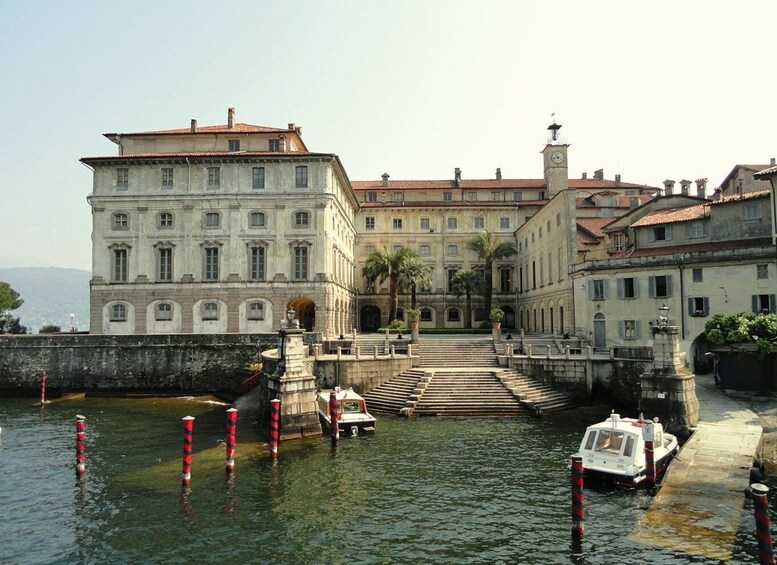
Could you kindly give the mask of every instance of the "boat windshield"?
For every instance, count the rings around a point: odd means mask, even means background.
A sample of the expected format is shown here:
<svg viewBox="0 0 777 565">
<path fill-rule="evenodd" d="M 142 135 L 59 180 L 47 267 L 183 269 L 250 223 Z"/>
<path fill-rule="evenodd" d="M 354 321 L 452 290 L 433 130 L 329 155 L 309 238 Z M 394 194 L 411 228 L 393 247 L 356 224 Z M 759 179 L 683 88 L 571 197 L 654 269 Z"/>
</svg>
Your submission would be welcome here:
<svg viewBox="0 0 777 565">
<path fill-rule="evenodd" d="M 599 430 L 595 448 L 597 452 L 602 452 L 614 454 L 619 454 L 620 452 L 624 437 L 624 432 L 617 430 Z"/>
<path fill-rule="evenodd" d="M 345 401 L 341 403 L 342 411 L 344 413 L 351 413 L 360 412 L 360 403 L 357 401 Z"/>
<path fill-rule="evenodd" d="M 623 454 L 624 457 L 631 457 L 633 453 L 634 446 L 635 440 L 635 435 L 629 433 L 626 438 L 626 442 L 624 447 Z"/>
</svg>

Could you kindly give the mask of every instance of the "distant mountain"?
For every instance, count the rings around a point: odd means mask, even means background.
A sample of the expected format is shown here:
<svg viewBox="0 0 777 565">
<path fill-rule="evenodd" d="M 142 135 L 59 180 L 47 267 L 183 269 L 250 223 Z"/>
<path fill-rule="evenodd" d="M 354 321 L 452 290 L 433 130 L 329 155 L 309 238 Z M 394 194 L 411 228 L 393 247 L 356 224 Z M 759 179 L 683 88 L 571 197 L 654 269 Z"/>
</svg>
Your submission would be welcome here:
<svg viewBox="0 0 777 565">
<path fill-rule="evenodd" d="M 0 280 L 8 283 L 20 294 L 25 303 L 13 313 L 14 317 L 19 317 L 22 325 L 27 326 L 28 330 L 36 334 L 42 325 L 51 324 L 60 326 L 66 332 L 71 324 L 71 314 L 73 314 L 73 323 L 79 331 L 89 330 L 89 281 L 91 277 L 91 271 L 51 267 L 47 268 L 31 268 L 0 268 Z"/>
</svg>

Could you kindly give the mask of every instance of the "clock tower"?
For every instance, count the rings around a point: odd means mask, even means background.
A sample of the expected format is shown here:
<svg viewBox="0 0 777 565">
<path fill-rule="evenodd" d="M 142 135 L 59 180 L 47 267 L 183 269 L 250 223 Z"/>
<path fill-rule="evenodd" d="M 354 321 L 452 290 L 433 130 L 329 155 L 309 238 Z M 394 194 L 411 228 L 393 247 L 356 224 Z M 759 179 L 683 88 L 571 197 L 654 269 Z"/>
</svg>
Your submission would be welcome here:
<svg viewBox="0 0 777 565">
<path fill-rule="evenodd" d="M 547 129 L 552 132 L 543 151 L 544 177 L 547 192 L 546 198 L 550 199 L 561 191 L 568 189 L 568 171 L 567 152 L 569 145 L 563 142 L 558 133 L 562 126 L 558 124 L 554 121 Z"/>
</svg>

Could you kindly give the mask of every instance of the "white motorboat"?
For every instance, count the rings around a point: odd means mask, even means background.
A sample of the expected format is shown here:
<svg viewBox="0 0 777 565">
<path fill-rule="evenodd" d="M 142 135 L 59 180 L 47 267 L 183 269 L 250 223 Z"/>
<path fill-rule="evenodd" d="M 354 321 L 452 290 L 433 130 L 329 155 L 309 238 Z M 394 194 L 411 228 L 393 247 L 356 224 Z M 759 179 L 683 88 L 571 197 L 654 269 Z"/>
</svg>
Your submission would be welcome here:
<svg viewBox="0 0 777 565">
<path fill-rule="evenodd" d="M 343 390 L 336 386 L 335 390 L 337 402 L 337 420 L 340 433 L 353 436 L 363 433 L 374 433 L 376 420 L 368 411 L 364 398 L 351 389 Z M 319 417 L 325 433 L 330 429 L 331 421 L 329 407 L 331 390 L 324 390 L 319 393 L 317 398 Z"/>
<path fill-rule="evenodd" d="M 649 437 L 652 432 L 654 447 L 654 464 L 657 478 L 661 477 L 671 459 L 680 448 L 676 437 L 664 431 L 662 425 L 656 421 L 628 418 L 621 418 L 619 414 L 613 412 L 607 420 L 588 427 L 576 455 L 582 457 L 585 475 L 596 475 L 611 479 L 615 483 L 621 486 L 632 487 L 641 484 L 646 478 L 645 434 Z"/>
</svg>

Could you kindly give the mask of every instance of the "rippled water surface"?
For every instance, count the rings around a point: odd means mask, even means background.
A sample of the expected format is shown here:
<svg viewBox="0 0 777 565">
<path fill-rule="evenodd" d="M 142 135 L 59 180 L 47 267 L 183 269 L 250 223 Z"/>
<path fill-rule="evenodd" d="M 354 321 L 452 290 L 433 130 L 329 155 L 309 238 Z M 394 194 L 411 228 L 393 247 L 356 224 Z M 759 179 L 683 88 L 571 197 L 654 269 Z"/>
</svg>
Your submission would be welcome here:
<svg viewBox="0 0 777 565">
<path fill-rule="evenodd" d="M 625 539 L 651 498 L 645 493 L 586 488 L 586 536 L 580 548 L 571 546 L 568 456 L 575 451 L 584 426 L 605 416 L 602 410 L 587 408 L 543 419 L 476 420 L 402 419 L 379 417 L 375 436 L 343 440 L 335 450 L 326 438 L 282 444 L 277 466 L 271 465 L 255 421 L 238 420 L 237 470 L 231 480 L 224 474 L 224 406 L 195 399 L 89 399 L 51 404 L 42 409 L 31 399 L 0 399 L 0 464 L 0 563 L 203 563 L 227 561 L 265 563 L 706 563 L 702 559 L 645 546 Z M 180 487 L 182 434 L 181 416 L 195 415 L 192 483 L 186 492 Z M 745 512 L 732 563 L 758 562 L 751 509 Z M 76 413 L 87 416 L 87 474 L 80 482 L 74 475 Z"/>
</svg>

